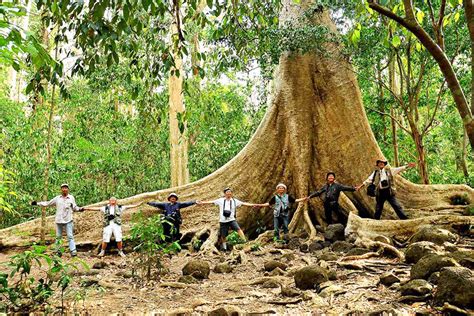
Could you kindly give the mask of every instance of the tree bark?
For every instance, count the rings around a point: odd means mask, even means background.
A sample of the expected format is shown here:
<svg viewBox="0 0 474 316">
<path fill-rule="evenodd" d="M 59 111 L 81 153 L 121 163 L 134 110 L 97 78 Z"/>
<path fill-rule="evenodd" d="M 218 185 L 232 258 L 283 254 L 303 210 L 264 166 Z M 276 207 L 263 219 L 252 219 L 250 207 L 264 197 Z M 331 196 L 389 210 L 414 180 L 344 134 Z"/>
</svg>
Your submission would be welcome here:
<svg viewBox="0 0 474 316">
<path fill-rule="evenodd" d="M 461 117 L 470 141 L 471 146 L 474 150 L 474 121 L 472 113 L 463 90 L 451 63 L 443 50 L 420 25 L 417 21 L 413 11 L 412 0 L 403 0 L 406 17 L 404 18 L 397 15 L 387 8 L 378 4 L 376 0 L 368 0 L 370 8 L 387 17 L 393 20 L 404 27 L 416 36 L 422 44 L 436 61 L 445 78 L 452 95 L 458 111 Z"/>
<path fill-rule="evenodd" d="M 173 187 L 183 185 L 189 183 L 188 156 L 188 151 L 187 130 L 186 121 L 184 116 L 185 112 L 185 107 L 183 97 L 183 68 L 180 50 L 180 44 L 179 40 L 174 40 L 173 48 L 174 68 L 172 71 L 175 73 L 170 74 L 169 83 L 169 103 L 170 137 L 170 142 L 171 184 Z M 176 25 L 172 24 L 172 36 L 178 36 L 178 31 Z"/>
<path fill-rule="evenodd" d="M 471 105 L 471 112 L 474 116 L 474 0 L 464 0 L 463 2 L 467 24 L 470 36 L 471 44 Z"/>
<path fill-rule="evenodd" d="M 164 200 L 170 192 L 176 191 L 183 201 L 192 199 L 211 200 L 220 197 L 223 187 L 232 186 L 236 198 L 251 202 L 267 202 L 271 197 L 278 182 L 287 184 L 290 194 L 296 197 L 307 196 L 309 192 L 321 187 L 325 182 L 325 176 L 328 170 L 335 171 L 339 182 L 349 185 L 355 185 L 366 179 L 373 169 L 376 159 L 383 157 L 372 132 L 363 107 L 359 87 L 352 68 L 335 42 L 324 44 L 325 53 L 287 54 L 282 55 L 275 76 L 274 95 L 264 118 L 250 141 L 239 154 L 215 172 L 195 182 L 176 188 L 144 193 L 120 200 L 121 205 L 143 201 Z M 457 209 L 452 203 L 452 196 L 462 195 L 474 202 L 474 190 L 464 185 L 417 185 L 395 176 L 399 201 L 405 206 L 407 213 L 411 218 L 428 216 Z M 184 233 L 195 234 L 204 227 L 209 228 L 207 235 L 217 237 L 218 221 L 218 209 L 214 206 L 195 206 L 182 210 Z M 315 234 L 315 223 L 324 224 L 321 201 L 315 198 L 308 203 L 298 205 L 298 209 L 292 217 L 290 227 L 292 231 L 306 230 L 310 235 Z M 97 213 L 86 212 L 75 215 L 75 230 L 78 242 L 86 240 L 100 240 L 102 231 L 101 217 Z M 242 206 L 237 212 L 237 218 L 241 227 L 252 236 L 263 222 L 268 228 L 272 226 L 273 212 L 269 209 L 256 210 Z M 373 215 L 375 203 L 364 191 L 340 195 L 341 208 L 346 212 L 352 212 L 367 216 Z M 0 231 L 0 240 L 4 248 L 33 240 L 37 230 L 34 221 Z M 280 19 L 281 23 L 296 21 L 303 16 L 309 6 L 307 1 L 300 5 L 291 0 L 285 0 Z M 305 23 L 321 23 L 336 32 L 328 13 L 324 11 Z M 130 228 L 130 216 L 136 211 L 131 211 L 124 215 L 124 234 Z M 387 205 L 382 218 L 397 218 L 393 211 Z M 29 236 L 20 238 L 14 231 L 29 231 Z M 156 211 L 146 206 L 141 209 L 148 215 Z M 105 205 L 106 201 L 94 205 Z"/>
<path fill-rule="evenodd" d="M 399 158 L 399 152 L 397 132 L 397 124 L 395 120 L 396 116 L 396 111 L 394 107 L 396 105 L 392 105 L 390 109 L 392 139 L 392 141 L 394 160 L 393 162 L 395 167 L 398 167 L 400 165 Z M 395 56 L 392 56 L 388 67 L 389 73 L 389 85 L 392 92 L 398 96 L 400 96 L 400 90 L 399 77 L 396 71 L 395 62 Z"/>
</svg>

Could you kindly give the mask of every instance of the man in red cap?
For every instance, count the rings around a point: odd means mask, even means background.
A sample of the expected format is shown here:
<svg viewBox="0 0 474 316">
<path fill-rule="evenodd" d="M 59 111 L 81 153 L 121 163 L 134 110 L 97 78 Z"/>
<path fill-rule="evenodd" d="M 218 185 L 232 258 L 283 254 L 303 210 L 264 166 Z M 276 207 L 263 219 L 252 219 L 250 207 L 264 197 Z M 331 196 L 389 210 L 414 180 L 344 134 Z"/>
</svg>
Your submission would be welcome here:
<svg viewBox="0 0 474 316">
<path fill-rule="evenodd" d="M 376 166 L 374 170 L 371 174 L 357 189 L 363 186 L 372 184 L 375 186 L 376 208 L 374 216 L 375 219 L 380 219 L 385 201 L 388 201 L 400 219 L 406 219 L 408 218 L 404 212 L 402 207 L 396 198 L 395 195 L 394 176 L 408 169 L 416 166 L 416 164 L 412 162 L 404 166 L 396 168 L 390 168 L 387 161 L 383 159 L 378 159 L 376 162 Z"/>
</svg>

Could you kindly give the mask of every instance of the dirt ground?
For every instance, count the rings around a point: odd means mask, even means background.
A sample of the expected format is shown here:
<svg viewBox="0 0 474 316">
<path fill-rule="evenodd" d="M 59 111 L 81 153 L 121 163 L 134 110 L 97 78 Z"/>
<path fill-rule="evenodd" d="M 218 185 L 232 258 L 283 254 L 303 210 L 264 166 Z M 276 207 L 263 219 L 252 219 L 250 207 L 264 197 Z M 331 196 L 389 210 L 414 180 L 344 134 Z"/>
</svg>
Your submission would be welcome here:
<svg viewBox="0 0 474 316">
<path fill-rule="evenodd" d="M 441 313 L 424 302 L 406 304 L 398 302 L 400 295 L 397 290 L 399 282 L 389 287 L 379 284 L 379 275 L 385 272 L 391 272 L 398 276 L 402 282 L 409 279 L 410 265 L 397 262 L 393 259 L 383 257 L 344 262 L 318 260 L 314 254 L 304 253 L 299 250 L 282 249 L 276 244 L 270 244 L 257 251 L 235 249 L 231 252 L 217 255 L 206 255 L 185 250 L 176 255 L 163 257 L 163 264 L 169 271 L 158 279 L 146 282 L 131 276 L 137 254 L 129 253 L 125 259 L 111 253 L 103 258 L 98 258 L 93 250 L 79 252 L 78 258 L 84 261 L 91 267 L 97 266 L 87 271 L 81 267 L 75 274 L 74 283 L 66 296 L 66 303 L 68 312 L 97 315 L 111 314 L 140 315 L 178 315 L 200 315 L 215 311 L 217 315 L 227 315 L 217 313 L 219 308 L 223 308 L 228 312 L 234 311 L 251 315 L 272 315 L 364 314 L 385 312 L 394 315 L 434 314 Z M 310 264 L 317 264 L 336 269 L 337 280 L 327 282 L 321 285 L 319 290 L 296 290 L 293 275 L 294 270 Z M 209 262 L 211 269 L 210 277 L 195 284 L 186 284 L 177 281 L 182 274 L 182 268 L 190 259 L 197 259 Z M 272 259 L 289 265 L 282 276 L 270 276 L 264 269 L 264 263 Z M 232 273 L 220 274 L 212 271 L 215 265 L 222 262 L 228 262 L 234 269 Z M 264 281 L 274 281 L 298 292 L 295 297 L 282 295 L 280 286 L 271 289 L 272 283 Z M 13 253 L 0 253 L 0 262 L 5 263 Z M 60 306 L 59 298 L 55 298 L 53 306 Z M 73 260 L 66 254 L 62 257 L 66 260 Z M 84 283 L 95 284 L 84 287 Z M 38 268 L 33 274 L 40 274 Z M 0 269 L 6 271 L 4 264 Z M 86 299 L 81 299 L 79 293 Z"/>
</svg>

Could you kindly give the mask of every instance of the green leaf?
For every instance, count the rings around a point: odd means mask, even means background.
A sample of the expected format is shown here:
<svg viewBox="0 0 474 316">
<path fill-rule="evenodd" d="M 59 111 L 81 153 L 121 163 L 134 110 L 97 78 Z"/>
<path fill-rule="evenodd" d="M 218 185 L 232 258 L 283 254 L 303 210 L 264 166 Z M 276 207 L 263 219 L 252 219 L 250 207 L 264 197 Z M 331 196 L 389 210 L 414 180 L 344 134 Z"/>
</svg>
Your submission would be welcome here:
<svg viewBox="0 0 474 316">
<path fill-rule="evenodd" d="M 401 45 L 401 40 L 399 36 L 395 35 L 392 39 L 391 43 L 392 43 L 393 46 L 397 48 L 398 47 Z"/>
</svg>

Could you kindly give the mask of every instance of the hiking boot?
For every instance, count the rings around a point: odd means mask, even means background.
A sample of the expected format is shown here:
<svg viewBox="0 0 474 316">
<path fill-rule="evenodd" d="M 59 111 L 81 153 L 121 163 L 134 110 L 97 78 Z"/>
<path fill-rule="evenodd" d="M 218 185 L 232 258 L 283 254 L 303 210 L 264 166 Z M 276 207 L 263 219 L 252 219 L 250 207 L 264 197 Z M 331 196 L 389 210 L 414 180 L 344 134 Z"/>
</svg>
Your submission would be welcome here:
<svg viewBox="0 0 474 316">
<path fill-rule="evenodd" d="M 103 250 L 102 249 L 98 255 L 98 257 L 104 257 L 105 255 L 105 251 Z"/>
<path fill-rule="evenodd" d="M 123 251 L 124 250 L 119 250 L 118 252 L 119 256 L 121 256 L 123 258 L 127 257 L 126 256 Z"/>
</svg>

